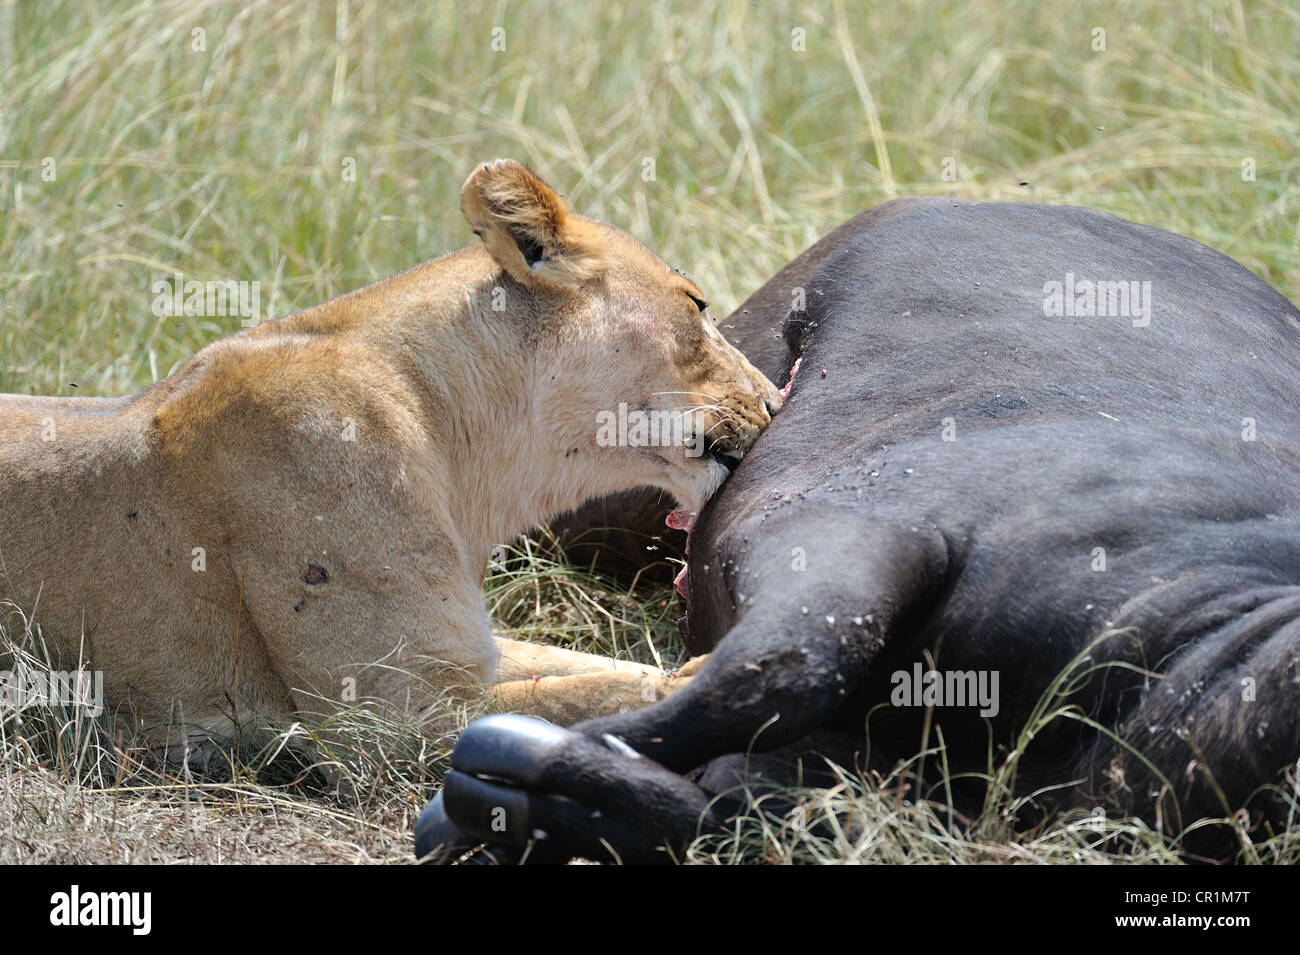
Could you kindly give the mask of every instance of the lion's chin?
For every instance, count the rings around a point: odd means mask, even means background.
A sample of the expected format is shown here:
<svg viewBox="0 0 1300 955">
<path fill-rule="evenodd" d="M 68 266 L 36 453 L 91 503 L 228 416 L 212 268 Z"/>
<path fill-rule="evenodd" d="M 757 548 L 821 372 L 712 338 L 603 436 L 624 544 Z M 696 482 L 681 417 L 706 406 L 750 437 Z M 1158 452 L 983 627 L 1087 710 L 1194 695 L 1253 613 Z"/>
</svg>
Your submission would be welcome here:
<svg viewBox="0 0 1300 955">
<path fill-rule="evenodd" d="M 690 478 L 680 490 L 673 489 L 679 505 L 667 516 L 666 522 L 669 527 L 691 532 L 704 505 L 716 492 L 730 474 L 728 467 L 713 456 L 705 456 L 695 460 L 700 463 L 692 467 Z"/>
</svg>

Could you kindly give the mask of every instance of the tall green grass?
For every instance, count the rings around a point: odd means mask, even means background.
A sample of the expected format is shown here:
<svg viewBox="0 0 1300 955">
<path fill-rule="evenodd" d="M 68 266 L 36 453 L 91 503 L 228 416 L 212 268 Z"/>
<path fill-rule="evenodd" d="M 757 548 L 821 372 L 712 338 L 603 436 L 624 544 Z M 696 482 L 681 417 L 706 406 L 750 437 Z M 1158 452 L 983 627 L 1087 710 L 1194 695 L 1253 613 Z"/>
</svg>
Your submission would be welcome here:
<svg viewBox="0 0 1300 955">
<path fill-rule="evenodd" d="M 1296 245 L 1300 185 L 1294 153 L 1300 134 L 1300 16 L 1288 3 L 904 2 L 889 4 L 771 2 L 668 5 L 466 3 L 172 2 L 94 4 L 35 1 L 0 4 L 0 391 L 115 395 L 145 385 L 239 322 L 153 316 L 149 281 L 180 270 L 187 278 L 261 281 L 264 311 L 277 315 L 310 305 L 473 240 L 457 209 L 458 187 L 477 161 L 505 154 L 530 162 L 580 210 L 627 227 L 700 282 L 721 315 L 819 235 L 861 209 L 897 194 L 937 194 L 1084 204 L 1190 235 L 1232 255 L 1294 298 L 1300 287 Z M 1254 181 L 1243 181 L 1243 161 L 1253 162 Z"/>
</svg>

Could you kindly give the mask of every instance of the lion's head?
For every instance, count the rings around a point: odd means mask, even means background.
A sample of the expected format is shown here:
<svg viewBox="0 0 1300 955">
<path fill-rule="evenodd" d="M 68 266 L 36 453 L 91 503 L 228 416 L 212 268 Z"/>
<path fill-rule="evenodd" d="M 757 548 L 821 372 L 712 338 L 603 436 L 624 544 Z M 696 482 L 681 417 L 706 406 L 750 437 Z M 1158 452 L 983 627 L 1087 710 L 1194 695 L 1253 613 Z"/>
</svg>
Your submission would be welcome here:
<svg viewBox="0 0 1300 955">
<path fill-rule="evenodd" d="M 503 159 L 477 168 L 464 185 L 460 206 L 503 274 L 497 292 L 525 325 L 533 359 L 536 428 L 541 429 L 539 474 L 551 464 L 571 472 L 567 481 L 578 500 L 641 485 L 659 487 L 673 494 L 680 505 L 670 522 L 686 528 L 782 404 L 780 394 L 715 328 L 700 288 L 623 230 L 569 212 L 562 198 L 521 163 Z M 557 506 L 573 506 L 577 501 L 556 499 Z"/>
</svg>

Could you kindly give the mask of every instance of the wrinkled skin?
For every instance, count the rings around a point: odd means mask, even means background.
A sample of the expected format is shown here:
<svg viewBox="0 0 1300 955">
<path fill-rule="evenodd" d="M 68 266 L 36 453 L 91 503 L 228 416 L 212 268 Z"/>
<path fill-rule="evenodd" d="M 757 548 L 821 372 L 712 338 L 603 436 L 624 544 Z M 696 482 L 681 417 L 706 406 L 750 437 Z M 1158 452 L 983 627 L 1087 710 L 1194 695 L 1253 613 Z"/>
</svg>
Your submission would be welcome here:
<svg viewBox="0 0 1300 955">
<path fill-rule="evenodd" d="M 807 280 L 807 310 L 788 315 L 784 335 L 803 363 L 785 408 L 702 516 L 691 539 L 689 630 L 700 647 L 716 646 L 688 686 L 652 708 L 542 732 L 517 716 L 471 724 L 457 748 L 444 792 L 426 814 L 423 843 L 493 841 L 498 858 L 513 859 L 534 835 L 532 859 L 593 858 L 645 862 L 675 857 L 696 833 L 721 826 L 734 805 L 708 798 L 736 783 L 739 752 L 763 753 L 776 778 L 798 753 L 822 752 L 862 769 L 866 727 L 873 765 L 918 752 L 927 718 L 932 742 L 942 730 L 951 773 L 985 772 L 1002 761 L 1056 677 L 1090 647 L 1092 672 L 1068 699 L 1077 713 L 1115 732 L 1101 733 L 1079 719 L 1056 719 L 1029 742 L 1014 783 L 1022 793 L 1065 782 L 1037 804 L 1137 814 L 1170 832 L 1244 808 L 1257 835 L 1284 821 L 1285 805 L 1274 789 L 1300 750 L 1300 311 L 1240 265 L 1190 240 L 1083 209 L 915 200 L 878 206 L 847 224 Z M 997 713 L 985 719 L 974 706 L 894 705 L 894 674 L 930 660 L 941 671 L 998 673 Z M 1151 316 L 1045 316 L 1046 282 L 1081 279 L 1151 281 Z M 1182 846 L 1195 853 L 1227 856 L 1232 847 L 1204 827 Z M 486 825 L 495 806 L 507 810 L 504 828 Z"/>
</svg>

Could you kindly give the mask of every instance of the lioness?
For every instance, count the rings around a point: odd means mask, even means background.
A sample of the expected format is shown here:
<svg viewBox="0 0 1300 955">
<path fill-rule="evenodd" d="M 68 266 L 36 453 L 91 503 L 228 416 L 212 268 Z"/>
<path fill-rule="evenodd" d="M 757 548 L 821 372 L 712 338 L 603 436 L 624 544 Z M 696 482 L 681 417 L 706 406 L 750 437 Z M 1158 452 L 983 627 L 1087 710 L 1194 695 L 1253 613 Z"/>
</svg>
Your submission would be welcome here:
<svg viewBox="0 0 1300 955">
<path fill-rule="evenodd" d="M 320 712 L 322 700 L 366 699 L 422 708 L 455 668 L 478 676 L 505 707 L 570 721 L 642 705 L 669 689 L 658 669 L 492 637 L 480 590 L 491 547 L 590 497 L 648 484 L 676 497 L 681 524 L 712 495 L 782 402 L 778 390 L 714 329 L 700 289 L 622 230 L 568 212 L 562 198 L 518 161 L 500 160 L 478 167 L 462 187 L 461 210 L 482 242 L 299 313 L 241 331 L 205 347 L 177 373 L 132 396 L 110 400 L 0 395 L 0 596 L 31 612 L 68 659 L 83 656 L 102 672 L 108 703 L 145 735 L 170 743 L 230 737 L 239 726 L 272 725 L 293 711 Z M 628 410 L 680 415 L 676 444 L 601 440 L 600 423 Z"/>
</svg>

